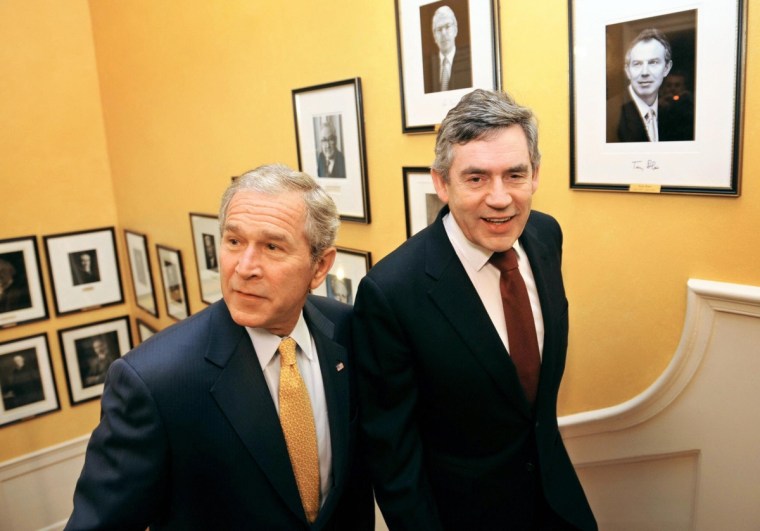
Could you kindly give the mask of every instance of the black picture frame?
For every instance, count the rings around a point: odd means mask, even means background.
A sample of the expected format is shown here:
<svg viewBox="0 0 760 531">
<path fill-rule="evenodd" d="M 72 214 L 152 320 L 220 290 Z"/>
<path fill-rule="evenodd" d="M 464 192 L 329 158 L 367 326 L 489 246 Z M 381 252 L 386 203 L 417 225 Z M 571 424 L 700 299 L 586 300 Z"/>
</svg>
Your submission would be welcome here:
<svg viewBox="0 0 760 531">
<path fill-rule="evenodd" d="M 418 167 L 402 167 L 404 190 L 404 198 L 406 225 L 406 235 L 408 239 L 418 232 L 434 222 L 440 210 L 444 205 L 436 193 L 429 167 Z"/>
<path fill-rule="evenodd" d="M 59 402 L 47 335 L 43 333 L 7 341 L 0 343 L 0 427 L 29 419 L 60 410 Z"/>
<path fill-rule="evenodd" d="M 218 216 L 193 212 L 189 213 L 194 250 L 195 262 L 202 301 L 207 304 L 212 304 L 222 298 L 220 270 L 220 236 Z"/>
<path fill-rule="evenodd" d="M 126 229 L 124 233 L 132 284 L 136 305 L 141 309 L 156 317 L 159 315 L 158 306 L 152 274 L 151 262 L 147 237 L 145 234 Z"/>
<path fill-rule="evenodd" d="M 463 95 L 477 88 L 496 90 L 501 88 L 501 67 L 499 29 L 499 2 L 492 0 L 396 0 L 396 27 L 403 133 L 434 133 L 449 110 L 456 105 Z M 440 87 L 441 51 L 445 52 L 451 39 L 442 37 L 444 31 L 451 32 L 453 27 L 456 51 L 451 62 L 449 87 Z M 434 25 L 443 28 L 435 32 Z"/>
<path fill-rule="evenodd" d="M 350 304 L 354 303 L 354 297 L 360 281 L 367 273 L 372 266 L 371 252 L 367 251 L 336 246 L 337 252 L 336 259 L 324 282 L 313 291 L 314 294 L 320 295 Z"/>
<path fill-rule="evenodd" d="M 182 255 L 179 249 L 160 244 L 156 244 L 157 256 L 161 275 L 166 311 L 169 316 L 178 321 L 188 317 L 190 314 Z"/>
<path fill-rule="evenodd" d="M 597 3 L 586 0 L 569 0 L 570 72 L 570 125 L 571 189 L 577 190 L 734 196 L 740 195 L 740 155 L 742 142 L 746 37 L 746 0 L 711 1 L 688 5 L 676 0 L 644 0 L 634 3 Z M 649 131 L 646 124 L 652 111 L 656 117 Z M 633 57 L 629 65 L 626 57 Z"/>
<path fill-rule="evenodd" d="M 56 312 L 58 316 L 124 303 L 120 269 L 113 226 L 96 229 L 49 235 L 43 237 L 46 249 L 48 265 Z"/>
<path fill-rule="evenodd" d="M 47 319 L 49 318 L 47 303 L 42 277 L 37 239 L 33 236 L 26 236 L 0 240 L 0 329 Z"/>
<path fill-rule="evenodd" d="M 139 318 L 135 318 L 135 327 L 137 332 L 138 344 L 142 343 L 157 333 L 159 333 L 157 329 L 146 322 Z"/>
<path fill-rule="evenodd" d="M 132 339 L 130 333 L 128 316 L 120 316 L 83 325 L 66 328 L 58 331 L 59 342 L 64 363 L 71 405 L 75 405 L 96 399 L 102 395 L 106 374 L 111 363 L 128 352 L 132 347 Z"/>
<path fill-rule="evenodd" d="M 313 176 L 335 201 L 342 220 L 364 223 L 371 223 L 369 198 L 361 78 L 348 79 L 291 90 L 292 95 L 299 169 Z M 331 162 L 326 164 L 328 157 Z"/>
</svg>

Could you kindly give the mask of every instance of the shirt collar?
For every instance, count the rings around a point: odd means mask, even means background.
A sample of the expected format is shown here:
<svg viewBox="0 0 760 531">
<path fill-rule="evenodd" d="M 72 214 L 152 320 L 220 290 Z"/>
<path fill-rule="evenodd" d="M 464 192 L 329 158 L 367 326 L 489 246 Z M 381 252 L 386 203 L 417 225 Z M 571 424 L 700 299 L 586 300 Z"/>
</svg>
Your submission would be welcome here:
<svg viewBox="0 0 760 531">
<path fill-rule="evenodd" d="M 648 114 L 650 108 L 655 110 L 655 116 L 657 116 L 658 102 L 658 95 L 656 98 L 652 106 L 650 106 L 639 97 L 635 92 L 630 84 L 629 85 L 628 89 L 633 101 L 637 107 L 641 116 L 644 117 Z"/>
<path fill-rule="evenodd" d="M 257 328 L 245 327 L 252 341 L 257 356 L 262 368 L 266 367 L 272 360 L 276 353 L 282 338 L 261 328 Z M 306 323 L 302 311 L 296 324 L 289 336 L 294 339 L 305 356 L 312 362 L 314 354 L 311 345 L 311 337 Z"/>
<path fill-rule="evenodd" d="M 453 59 L 456 52 L 456 46 L 453 46 L 450 52 L 447 54 L 441 53 L 439 50 L 439 62 L 442 63 L 444 58 L 448 58 L 450 64 L 453 64 Z"/>
<path fill-rule="evenodd" d="M 460 227 L 450 212 L 443 217 L 443 223 L 448 236 L 453 245 L 457 248 L 459 254 L 474 270 L 479 271 L 488 263 L 493 252 L 471 242 L 464 234 Z M 513 248 L 516 250 L 519 260 L 524 254 L 518 239 L 513 243 Z"/>
</svg>

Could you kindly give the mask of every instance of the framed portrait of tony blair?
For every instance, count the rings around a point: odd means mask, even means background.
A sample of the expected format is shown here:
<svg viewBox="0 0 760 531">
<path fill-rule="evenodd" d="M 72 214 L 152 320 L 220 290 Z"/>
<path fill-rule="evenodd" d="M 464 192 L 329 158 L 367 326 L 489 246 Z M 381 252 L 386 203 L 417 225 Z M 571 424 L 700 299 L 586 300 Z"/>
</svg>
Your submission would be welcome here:
<svg viewBox="0 0 760 531">
<path fill-rule="evenodd" d="M 741 146 L 746 28 L 746 0 L 707 0 L 691 3 L 674 0 L 642 0 L 624 3 L 587 0 L 570 0 L 571 128 L 571 189 L 630 191 L 634 192 L 739 195 L 739 155 Z"/>
<path fill-rule="evenodd" d="M 292 90 L 299 169 L 314 177 L 336 202 L 341 220 L 370 223 L 370 215 L 367 185 L 367 173 L 361 79 L 356 78 L 297 89 Z"/>
<path fill-rule="evenodd" d="M 113 226 L 99 229 L 44 236 L 56 311 L 58 315 L 94 309 L 124 302 Z"/>
<path fill-rule="evenodd" d="M 449 110 L 456 105 L 463 95 L 477 88 L 488 89 L 500 89 L 501 79 L 498 20 L 498 2 L 491 0 L 396 0 L 397 38 L 402 111 L 402 132 L 407 133 L 423 133 L 434 132 Z"/>
<path fill-rule="evenodd" d="M 0 240 L 0 329 L 40 320 L 48 318 L 48 312 L 39 262 L 39 256 L 36 237 L 31 236 Z"/>
</svg>

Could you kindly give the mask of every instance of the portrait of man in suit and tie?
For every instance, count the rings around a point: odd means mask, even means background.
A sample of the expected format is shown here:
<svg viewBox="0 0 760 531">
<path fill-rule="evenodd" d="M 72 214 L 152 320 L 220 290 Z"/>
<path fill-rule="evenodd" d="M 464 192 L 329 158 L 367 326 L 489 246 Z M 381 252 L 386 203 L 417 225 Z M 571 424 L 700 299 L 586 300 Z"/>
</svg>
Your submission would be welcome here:
<svg viewBox="0 0 760 531">
<path fill-rule="evenodd" d="M 343 151 L 343 137 L 341 125 L 341 117 L 339 113 L 314 118 L 314 129 L 317 136 L 317 144 L 318 149 L 317 158 L 317 177 L 323 177 L 346 178 L 345 158 Z"/>
<path fill-rule="evenodd" d="M 612 91 L 608 80 L 607 122 L 606 140 L 610 143 L 632 142 L 694 141 L 694 91 L 690 86 L 691 77 L 686 72 L 694 70 L 694 31 L 681 29 L 677 34 L 677 49 L 663 30 L 648 26 L 636 34 L 625 50 L 622 69 L 625 75 L 625 86 L 619 91 Z M 608 79 L 616 77 L 619 62 L 613 58 L 612 64 L 608 64 Z M 608 44 L 610 35 L 620 31 L 620 24 L 608 28 Z M 624 34 L 631 31 L 623 27 Z"/>
<path fill-rule="evenodd" d="M 220 207 L 220 270 L 222 299 L 159 333 L 110 364 L 101 401 L 101 420 L 91 436 L 74 496 L 74 509 L 65 529 L 176 530 L 242 530 L 373 531 L 374 507 L 371 486 L 358 447 L 358 412 L 352 344 L 352 306 L 310 293 L 324 281 L 336 257 L 335 239 L 339 222 L 336 204 L 311 176 L 282 165 L 266 165 L 240 175 L 224 192 Z"/>
<path fill-rule="evenodd" d="M 100 281 L 100 276 L 96 249 L 91 250 L 69 253 L 69 260 L 73 281 L 73 285 L 81 285 Z"/>
<path fill-rule="evenodd" d="M 469 34 L 468 2 L 459 0 L 448 0 L 444 2 L 435 2 L 420 7 L 420 16 L 423 62 L 424 93 L 431 93 L 472 87 L 472 73 Z"/>
</svg>

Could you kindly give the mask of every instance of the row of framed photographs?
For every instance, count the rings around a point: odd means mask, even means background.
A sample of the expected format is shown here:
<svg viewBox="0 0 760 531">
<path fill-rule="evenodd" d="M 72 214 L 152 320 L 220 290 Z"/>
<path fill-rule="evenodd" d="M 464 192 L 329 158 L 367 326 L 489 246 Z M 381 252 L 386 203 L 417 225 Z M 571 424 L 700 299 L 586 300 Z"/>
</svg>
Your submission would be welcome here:
<svg viewBox="0 0 760 531">
<path fill-rule="evenodd" d="M 108 227 L 99 229 L 44 236 L 56 314 L 61 315 L 90 310 L 124 302 L 114 228 Z M 43 286 L 37 242 L 34 236 L 0 240 L 0 329 L 48 318 L 48 310 Z M 218 231 L 217 217 L 191 213 L 190 218 L 203 301 L 209 304 L 220 298 L 217 237 Z M 125 228 L 124 232 L 134 295 L 138 307 L 157 317 L 159 313 L 151 270 L 147 239 L 143 234 Z M 167 314 L 178 321 L 190 314 L 181 250 L 166 245 L 156 244 L 156 254 L 160 268 Z"/>
<path fill-rule="evenodd" d="M 0 427 L 16 422 L 59 410 L 60 406 L 52 364 L 47 334 L 43 333 L 0 343 Z M 123 316 L 80 326 L 59 330 L 58 335 L 67 383 L 70 403 L 76 405 L 102 396 L 106 372 L 113 361 L 128 352 L 133 347 L 128 317 Z M 156 332 L 155 328 L 136 318 L 139 341 L 144 341 Z"/>
<path fill-rule="evenodd" d="M 676 0 L 645 0 L 635 3 L 596 2 L 592 0 L 568 0 L 570 48 L 570 188 L 578 190 L 605 190 L 668 193 L 738 195 L 744 92 L 747 0 L 709 0 L 688 8 Z M 433 133 L 448 112 L 466 93 L 477 88 L 501 89 L 498 0 L 396 0 L 396 22 L 403 133 Z M 299 168 L 315 176 L 336 202 L 342 220 L 370 223 L 361 80 L 356 78 L 292 90 Z M 654 39 L 655 57 L 647 59 L 648 68 L 628 65 L 638 41 L 649 46 Z M 629 101 L 635 91 L 640 110 L 647 103 L 658 118 L 646 136 L 641 121 L 652 120 Z"/>
</svg>

